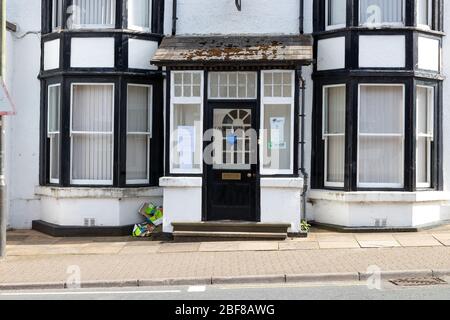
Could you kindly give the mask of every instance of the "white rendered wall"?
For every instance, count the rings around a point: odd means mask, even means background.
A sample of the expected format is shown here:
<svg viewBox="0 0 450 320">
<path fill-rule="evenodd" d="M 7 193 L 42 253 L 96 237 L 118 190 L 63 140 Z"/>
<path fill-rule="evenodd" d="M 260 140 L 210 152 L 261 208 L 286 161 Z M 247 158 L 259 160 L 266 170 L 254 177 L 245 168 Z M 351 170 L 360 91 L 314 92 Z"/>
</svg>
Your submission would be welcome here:
<svg viewBox="0 0 450 320">
<path fill-rule="evenodd" d="M 400 35 L 388 36 L 369 36 L 359 36 L 359 68 L 405 68 L 405 36 Z"/>
<path fill-rule="evenodd" d="M 9 216 L 9 226 L 15 228 L 30 228 L 32 220 L 39 219 L 40 215 L 39 199 L 34 195 L 34 188 L 39 182 L 39 128 L 40 106 L 40 82 L 37 77 L 40 69 L 40 35 L 30 34 L 19 40 L 7 31 L 7 46 L 6 83 L 17 110 L 17 114 L 6 118 L 5 129 L 6 168 L 5 168 L 7 188 L 7 209 Z M 39 32 L 41 25 L 40 13 L 41 9 L 41 0 L 14 0 L 7 2 L 7 20 L 16 23 L 19 29 L 15 36 L 20 36 L 28 32 Z"/>
<path fill-rule="evenodd" d="M 443 159 L 444 181 L 445 190 L 450 190 L 450 80 L 450 66 L 449 61 L 444 59 L 442 72 L 446 79 L 443 83 L 443 151 Z M 446 4 L 444 7 L 444 17 L 446 18 L 444 24 L 445 31 L 448 32 L 450 12 L 450 5 Z M 447 37 L 443 37 L 443 52 L 447 58 L 450 52 L 450 39 Z"/>
<path fill-rule="evenodd" d="M 71 67 L 76 68 L 114 68 L 115 62 L 115 39 L 111 37 L 104 37 L 102 38 L 72 38 L 71 43 Z"/>
<path fill-rule="evenodd" d="M 326 70 L 341 69 L 345 68 L 345 37 L 338 37 L 334 38 L 324 39 L 318 41 L 317 56 L 317 70 L 320 71 Z"/>
<path fill-rule="evenodd" d="M 153 56 L 156 51 L 158 47 L 158 43 L 154 41 L 150 41 L 135 39 L 129 39 L 128 44 L 129 42 L 128 53 L 128 67 L 131 68 L 140 69 L 155 70 L 158 68 L 155 66 L 150 64 L 150 60 L 152 60 L 148 58 Z"/>
<path fill-rule="evenodd" d="M 439 40 L 429 38 L 425 37 L 418 37 L 418 68 L 424 70 L 440 71 L 440 45 Z"/>
<path fill-rule="evenodd" d="M 178 0 L 178 10 L 177 34 L 290 34 L 294 34 L 298 33 L 299 27 L 299 1 L 293 0 L 248 0 L 242 1 L 242 11 L 238 11 L 233 0 Z M 171 9 L 166 12 L 166 24 L 165 31 L 170 33 L 170 28 L 167 21 L 172 21 Z M 166 8 L 170 5 L 172 1 L 166 1 Z"/>
<path fill-rule="evenodd" d="M 60 67 L 60 39 L 56 39 L 54 40 L 48 41 L 44 43 L 44 70 L 48 70 L 57 69 Z"/>
</svg>

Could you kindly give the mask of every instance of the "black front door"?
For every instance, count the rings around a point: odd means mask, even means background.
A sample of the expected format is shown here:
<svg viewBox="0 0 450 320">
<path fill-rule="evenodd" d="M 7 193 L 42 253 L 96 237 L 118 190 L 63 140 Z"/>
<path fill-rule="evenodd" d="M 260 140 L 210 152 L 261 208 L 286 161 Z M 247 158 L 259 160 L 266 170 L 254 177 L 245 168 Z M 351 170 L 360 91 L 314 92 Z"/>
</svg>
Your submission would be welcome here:
<svg viewBox="0 0 450 320">
<path fill-rule="evenodd" d="M 208 221 L 228 220 L 243 221 L 257 221 L 257 216 L 256 212 L 257 192 L 257 149 L 256 119 L 255 106 L 251 104 L 229 103 L 222 105 L 218 104 L 209 108 L 208 128 L 214 128 L 214 135 L 213 162 L 206 165 L 207 183 L 206 189 L 207 217 Z"/>
</svg>

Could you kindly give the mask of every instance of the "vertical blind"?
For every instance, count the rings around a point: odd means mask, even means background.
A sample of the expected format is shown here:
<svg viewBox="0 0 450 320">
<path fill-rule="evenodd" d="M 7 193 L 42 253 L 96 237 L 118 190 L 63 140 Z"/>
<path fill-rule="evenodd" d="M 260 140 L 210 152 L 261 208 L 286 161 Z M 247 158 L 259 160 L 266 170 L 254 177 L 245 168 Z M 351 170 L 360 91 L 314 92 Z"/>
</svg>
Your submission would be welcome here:
<svg viewBox="0 0 450 320">
<path fill-rule="evenodd" d="M 345 128 L 346 94 L 346 85 L 341 86 L 325 87 L 324 90 L 324 135 L 326 159 L 325 160 L 325 173 L 326 171 L 325 182 L 326 186 L 342 187 L 344 183 L 345 157 Z"/>
<path fill-rule="evenodd" d="M 403 20 L 404 4 L 404 0 L 360 0 L 360 24 L 363 25 L 367 23 L 400 23 L 404 22 Z"/>
<path fill-rule="evenodd" d="M 127 183 L 149 183 L 149 167 L 150 145 L 151 134 L 152 92 L 151 86 L 139 85 L 129 85 L 127 95 L 127 147 L 126 170 L 126 177 Z"/>
<path fill-rule="evenodd" d="M 75 26 L 80 27 L 115 27 L 116 4 L 116 0 L 73 0 L 73 17 Z"/>
<path fill-rule="evenodd" d="M 74 84 L 72 91 L 72 115 L 71 128 L 72 150 L 72 183 L 77 184 L 112 184 L 113 152 L 113 120 L 114 98 L 114 86 L 111 84 L 86 85 L 88 84 Z"/>
<path fill-rule="evenodd" d="M 59 162 L 60 120 L 60 107 L 61 101 L 60 92 L 60 85 L 53 85 L 48 87 L 48 137 L 50 141 L 49 145 L 50 147 L 50 173 L 49 178 L 51 183 L 59 183 Z"/>
<path fill-rule="evenodd" d="M 345 25 L 346 23 L 346 4 L 347 0 L 327 0 L 328 2 L 328 17 L 327 24 L 328 26 Z"/>
<path fill-rule="evenodd" d="M 403 86 L 393 85 L 360 85 L 359 135 L 359 157 L 358 166 L 360 187 L 403 187 L 404 132 L 404 95 Z"/>
<path fill-rule="evenodd" d="M 152 5 L 152 0 L 128 0 L 128 27 L 131 29 L 136 29 L 149 30 L 151 29 Z"/>
<path fill-rule="evenodd" d="M 433 119 L 434 113 L 434 105 L 433 101 L 434 97 L 434 89 L 431 87 L 424 87 L 418 86 L 416 90 L 417 126 L 416 124 L 417 135 L 416 168 L 417 187 L 431 187 L 431 146 L 434 135 L 433 129 L 434 123 Z"/>
</svg>

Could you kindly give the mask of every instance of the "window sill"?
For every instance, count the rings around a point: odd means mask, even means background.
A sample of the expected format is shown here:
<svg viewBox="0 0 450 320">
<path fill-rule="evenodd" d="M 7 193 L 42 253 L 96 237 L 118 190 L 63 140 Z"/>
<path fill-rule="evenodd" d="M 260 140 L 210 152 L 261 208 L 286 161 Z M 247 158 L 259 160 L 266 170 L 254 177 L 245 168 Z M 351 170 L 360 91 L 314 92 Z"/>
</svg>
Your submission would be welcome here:
<svg viewBox="0 0 450 320">
<path fill-rule="evenodd" d="M 450 192 L 436 191 L 423 191 L 413 192 L 391 191 L 393 192 L 385 191 L 382 192 L 376 191 L 350 192 L 322 190 L 311 190 L 309 193 L 309 199 L 313 201 L 323 200 L 328 201 L 353 202 L 392 202 L 396 203 L 427 202 L 446 201 L 450 201 Z"/>
<path fill-rule="evenodd" d="M 48 197 L 60 199 L 69 198 L 90 198 L 94 199 L 98 198 L 105 199 L 140 198 L 159 196 L 162 196 L 162 190 L 158 187 L 125 188 L 103 188 L 75 187 L 61 187 L 41 186 L 35 187 L 35 195 L 43 197 Z"/>
<path fill-rule="evenodd" d="M 169 188 L 201 188 L 203 185 L 203 181 L 202 177 L 164 177 L 160 178 L 160 187 Z"/>
<path fill-rule="evenodd" d="M 281 178 L 275 177 L 273 178 L 261 178 L 260 180 L 260 184 L 261 188 L 283 188 L 302 189 L 303 187 L 303 179 L 301 178 Z"/>
</svg>

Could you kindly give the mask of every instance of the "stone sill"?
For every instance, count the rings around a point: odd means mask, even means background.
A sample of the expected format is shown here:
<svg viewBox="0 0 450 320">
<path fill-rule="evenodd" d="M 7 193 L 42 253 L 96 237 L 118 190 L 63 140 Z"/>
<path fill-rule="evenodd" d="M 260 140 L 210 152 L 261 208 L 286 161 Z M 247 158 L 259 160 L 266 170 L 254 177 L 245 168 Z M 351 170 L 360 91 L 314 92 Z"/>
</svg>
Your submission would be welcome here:
<svg viewBox="0 0 450 320">
<path fill-rule="evenodd" d="M 61 187 L 39 186 L 35 188 L 35 193 L 37 196 L 54 198 L 59 199 L 70 198 L 74 199 L 78 198 L 105 199 L 140 198 L 153 197 L 158 197 L 162 196 L 162 192 L 161 188 L 157 187 L 127 188 L 113 188 L 71 187 Z"/>
<path fill-rule="evenodd" d="M 288 188 L 299 189 L 303 189 L 303 179 L 301 178 L 267 178 L 263 177 L 265 178 L 261 178 L 260 183 L 261 188 Z"/>
<path fill-rule="evenodd" d="M 167 188 L 201 188 L 203 185 L 203 181 L 202 177 L 161 177 L 159 183 L 160 187 Z"/>
<path fill-rule="evenodd" d="M 426 202 L 450 201 L 450 192 L 438 191 L 407 192 L 377 192 L 379 191 L 355 192 L 332 191 L 326 190 L 311 190 L 308 196 L 310 201 L 318 201 L 323 200 L 327 201 L 350 202 L 359 202 L 366 203 L 375 202 L 403 203 Z"/>
</svg>

